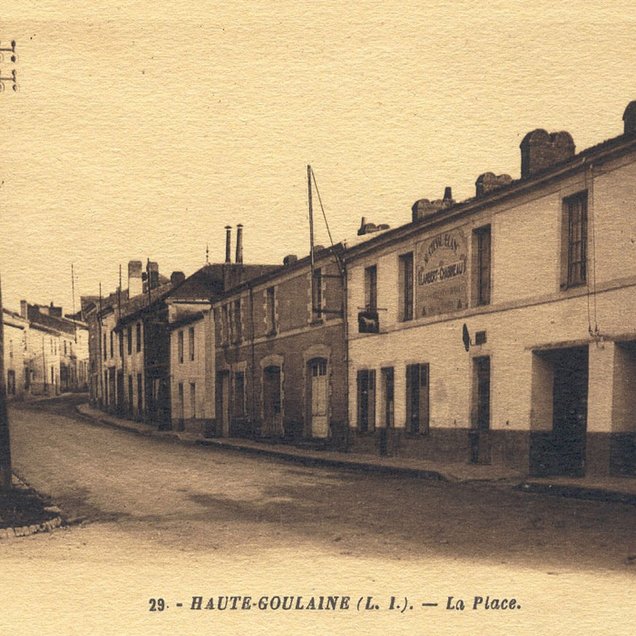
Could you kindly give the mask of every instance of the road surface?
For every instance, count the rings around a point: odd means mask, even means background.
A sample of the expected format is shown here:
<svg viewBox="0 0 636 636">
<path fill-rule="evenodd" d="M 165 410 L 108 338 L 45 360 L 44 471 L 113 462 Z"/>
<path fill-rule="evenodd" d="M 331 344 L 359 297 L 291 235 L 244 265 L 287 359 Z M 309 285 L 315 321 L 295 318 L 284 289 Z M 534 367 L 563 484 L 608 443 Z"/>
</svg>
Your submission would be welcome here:
<svg viewBox="0 0 636 636">
<path fill-rule="evenodd" d="M 76 415 L 72 398 L 15 407 L 10 410 L 15 471 L 36 489 L 50 496 L 74 523 L 66 530 L 0 545 L 0 554 L 8 570 L 24 574 L 24 564 L 38 564 L 32 573 L 47 592 L 31 599 L 40 608 L 37 620 L 57 606 L 56 620 L 66 614 L 92 620 L 94 629 L 115 629 L 120 619 L 155 634 L 214 628 L 215 633 L 271 633 L 271 629 L 325 631 L 325 620 L 338 621 L 337 631 L 408 633 L 525 633 L 524 628 L 550 630 L 586 616 L 605 629 L 613 619 L 615 634 L 636 619 L 631 591 L 636 583 L 636 507 L 534 495 L 482 484 L 459 484 L 298 465 L 217 448 L 189 446 L 96 425 Z M 235 595 L 324 594 L 372 596 L 381 609 L 309 615 L 304 611 L 202 612 L 189 609 L 193 596 Z M 490 596 L 494 598 L 517 598 L 522 610 L 485 610 L 485 601 L 472 611 L 474 598 Z M 150 598 L 160 598 L 170 607 L 162 612 L 149 612 Z M 407 599 L 405 611 L 388 609 L 391 597 Z M 17 587 L 22 596 L 7 611 L 23 610 L 25 589 Z M 456 610 L 457 599 L 466 600 L 467 611 Z M 59 573 L 43 584 L 48 572 Z"/>
</svg>

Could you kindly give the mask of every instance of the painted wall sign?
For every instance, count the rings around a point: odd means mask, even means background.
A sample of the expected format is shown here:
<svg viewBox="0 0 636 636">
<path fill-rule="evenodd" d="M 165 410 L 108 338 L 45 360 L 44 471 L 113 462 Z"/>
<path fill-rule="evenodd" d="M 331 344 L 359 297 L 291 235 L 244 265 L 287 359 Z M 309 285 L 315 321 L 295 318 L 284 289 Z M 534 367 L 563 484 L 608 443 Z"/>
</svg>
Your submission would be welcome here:
<svg viewBox="0 0 636 636">
<path fill-rule="evenodd" d="M 417 244 L 416 287 L 416 313 L 418 317 L 435 315 L 465 308 L 468 303 L 468 295 L 467 260 L 468 256 L 467 239 L 461 229 L 442 233 Z"/>
</svg>

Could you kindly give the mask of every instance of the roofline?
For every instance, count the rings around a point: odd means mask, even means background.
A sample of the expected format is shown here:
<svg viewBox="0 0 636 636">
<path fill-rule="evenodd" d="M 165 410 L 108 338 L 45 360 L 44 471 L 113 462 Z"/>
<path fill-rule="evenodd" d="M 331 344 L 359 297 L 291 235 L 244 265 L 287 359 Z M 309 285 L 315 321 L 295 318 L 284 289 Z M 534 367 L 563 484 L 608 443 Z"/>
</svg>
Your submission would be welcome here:
<svg viewBox="0 0 636 636">
<path fill-rule="evenodd" d="M 311 264 L 311 255 L 308 255 L 288 265 L 280 265 L 274 270 L 266 273 L 254 278 L 246 280 L 235 286 L 226 290 L 221 294 L 211 297 L 211 301 L 214 302 L 227 298 L 247 289 L 266 283 L 294 271 L 302 269 Z M 325 259 L 329 256 L 339 256 L 344 254 L 346 249 L 342 241 L 328 247 L 326 247 L 314 253 L 314 262 Z"/>
<path fill-rule="evenodd" d="M 439 210 L 425 217 L 388 230 L 377 236 L 346 249 L 346 260 L 355 259 L 375 250 L 399 241 L 424 229 L 429 229 L 464 217 L 468 215 L 538 188 L 554 180 L 575 172 L 595 161 L 625 154 L 636 149 L 636 134 L 624 134 L 584 150 L 567 160 L 529 177 L 516 180 L 509 184 L 480 197 L 476 197 Z"/>
</svg>

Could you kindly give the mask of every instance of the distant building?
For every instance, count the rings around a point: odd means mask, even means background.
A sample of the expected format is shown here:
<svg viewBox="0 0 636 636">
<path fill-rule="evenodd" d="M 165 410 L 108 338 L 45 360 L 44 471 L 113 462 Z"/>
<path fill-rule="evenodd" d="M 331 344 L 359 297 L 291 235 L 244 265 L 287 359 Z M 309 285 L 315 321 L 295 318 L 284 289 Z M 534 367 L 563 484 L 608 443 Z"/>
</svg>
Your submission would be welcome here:
<svg viewBox="0 0 636 636">
<path fill-rule="evenodd" d="M 77 317 L 65 317 L 60 306 L 31 304 L 23 299 L 20 314 L 23 319 L 28 320 L 29 328 L 26 333 L 25 364 L 25 387 L 28 392 L 35 395 L 56 395 L 62 392 L 86 390 L 87 386 L 88 352 L 88 329 L 86 323 Z"/>
<path fill-rule="evenodd" d="M 28 333 L 28 321 L 17 313 L 4 308 L 2 317 L 4 330 L 4 368 L 7 396 L 9 400 L 23 398 L 26 386 L 25 359 L 25 351 Z"/>
</svg>

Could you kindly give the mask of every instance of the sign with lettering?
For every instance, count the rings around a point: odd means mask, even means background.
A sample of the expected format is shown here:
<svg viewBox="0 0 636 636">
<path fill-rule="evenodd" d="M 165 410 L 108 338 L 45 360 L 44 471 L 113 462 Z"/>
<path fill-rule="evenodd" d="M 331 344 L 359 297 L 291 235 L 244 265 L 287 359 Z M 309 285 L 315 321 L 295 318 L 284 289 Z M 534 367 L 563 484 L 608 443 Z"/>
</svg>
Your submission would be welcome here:
<svg viewBox="0 0 636 636">
<path fill-rule="evenodd" d="M 416 253 L 416 316 L 421 317 L 450 312 L 465 308 L 468 304 L 468 257 L 467 240 L 461 228 L 440 234 L 418 243 Z"/>
</svg>

